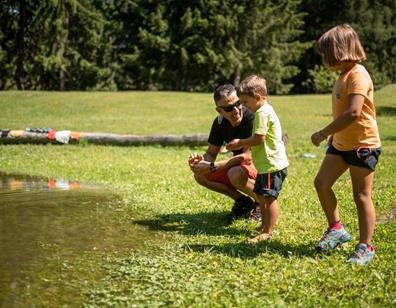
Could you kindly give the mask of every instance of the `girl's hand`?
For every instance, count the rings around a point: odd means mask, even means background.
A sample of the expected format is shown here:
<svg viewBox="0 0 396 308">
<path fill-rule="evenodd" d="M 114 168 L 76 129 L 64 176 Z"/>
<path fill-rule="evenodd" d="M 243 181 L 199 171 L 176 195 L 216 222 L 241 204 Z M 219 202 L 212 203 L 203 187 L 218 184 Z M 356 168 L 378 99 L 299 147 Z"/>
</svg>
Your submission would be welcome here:
<svg viewBox="0 0 396 308">
<path fill-rule="evenodd" d="M 226 145 L 226 149 L 229 150 L 237 150 L 243 147 L 239 145 L 240 141 L 240 139 L 234 139 L 232 140 L 227 144 Z"/>
<path fill-rule="evenodd" d="M 318 132 L 314 132 L 316 133 L 312 134 L 311 139 L 312 143 L 316 146 L 319 146 L 321 142 L 327 139 L 326 135 L 325 137 L 320 131 Z"/>
</svg>

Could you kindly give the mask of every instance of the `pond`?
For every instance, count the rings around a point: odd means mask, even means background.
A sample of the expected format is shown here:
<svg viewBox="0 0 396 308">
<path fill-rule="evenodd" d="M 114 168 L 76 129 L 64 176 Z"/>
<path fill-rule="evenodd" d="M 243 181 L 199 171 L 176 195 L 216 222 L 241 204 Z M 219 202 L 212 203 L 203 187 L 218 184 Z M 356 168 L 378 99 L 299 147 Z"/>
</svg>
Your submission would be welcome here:
<svg viewBox="0 0 396 308">
<path fill-rule="evenodd" d="M 60 274 L 74 261 L 86 256 L 99 255 L 105 252 L 123 251 L 140 249 L 145 241 L 150 236 L 147 230 L 141 226 L 134 224 L 123 216 L 120 198 L 113 192 L 103 187 L 59 180 L 50 180 L 25 176 L 0 173 L 0 307 L 10 307 L 29 306 L 37 303 L 33 298 L 29 299 L 29 291 L 32 296 L 48 293 L 48 285 L 57 280 L 57 284 L 66 277 Z M 71 290 L 60 291 L 60 286 L 54 294 L 59 297 L 72 295 L 65 294 Z M 79 269 L 72 275 L 79 275 Z"/>
</svg>

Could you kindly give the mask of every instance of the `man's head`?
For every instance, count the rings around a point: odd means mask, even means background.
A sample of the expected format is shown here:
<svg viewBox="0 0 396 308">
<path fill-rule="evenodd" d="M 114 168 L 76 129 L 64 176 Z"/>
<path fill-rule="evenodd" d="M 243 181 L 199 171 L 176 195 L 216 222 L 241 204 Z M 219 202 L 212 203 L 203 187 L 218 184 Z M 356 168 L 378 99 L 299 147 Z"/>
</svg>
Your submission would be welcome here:
<svg viewBox="0 0 396 308">
<path fill-rule="evenodd" d="M 263 77 L 256 75 L 251 75 L 243 80 L 240 84 L 237 89 L 237 94 L 242 104 L 247 107 L 249 111 L 254 112 L 258 110 L 264 103 L 267 97 L 267 92 L 266 81 Z"/>
<path fill-rule="evenodd" d="M 216 106 L 217 112 L 227 119 L 234 127 L 238 126 L 241 122 L 243 117 L 242 107 L 239 102 L 235 87 L 230 84 L 225 84 L 217 87 L 214 93 L 214 99 Z"/>
</svg>

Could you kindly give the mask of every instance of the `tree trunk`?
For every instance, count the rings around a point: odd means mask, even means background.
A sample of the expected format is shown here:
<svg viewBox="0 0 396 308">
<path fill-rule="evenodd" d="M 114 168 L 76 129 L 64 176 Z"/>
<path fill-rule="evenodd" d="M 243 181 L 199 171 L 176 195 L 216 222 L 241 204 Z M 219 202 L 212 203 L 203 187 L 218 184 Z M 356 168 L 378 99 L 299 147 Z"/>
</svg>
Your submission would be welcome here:
<svg viewBox="0 0 396 308">
<path fill-rule="evenodd" d="M 17 51 L 17 55 L 16 68 L 15 77 L 16 85 L 18 90 L 25 90 L 25 75 L 26 75 L 24 67 L 25 49 L 25 40 L 26 18 L 26 4 L 25 0 L 19 0 L 19 9 L 18 30 L 16 39 Z"/>
<path fill-rule="evenodd" d="M 236 86 L 238 86 L 240 82 L 241 76 L 241 71 L 239 65 L 238 68 L 237 66 L 233 75 L 233 84 Z"/>
<path fill-rule="evenodd" d="M 60 91 L 64 91 L 65 90 L 66 80 L 66 75 L 67 71 L 66 66 L 64 59 L 64 55 L 66 50 L 68 38 L 69 26 L 69 9 L 67 5 L 68 4 L 65 4 L 64 11 L 63 28 L 60 30 L 58 35 L 59 39 L 59 50 L 58 54 L 61 62 L 59 69 L 59 73 Z"/>
</svg>

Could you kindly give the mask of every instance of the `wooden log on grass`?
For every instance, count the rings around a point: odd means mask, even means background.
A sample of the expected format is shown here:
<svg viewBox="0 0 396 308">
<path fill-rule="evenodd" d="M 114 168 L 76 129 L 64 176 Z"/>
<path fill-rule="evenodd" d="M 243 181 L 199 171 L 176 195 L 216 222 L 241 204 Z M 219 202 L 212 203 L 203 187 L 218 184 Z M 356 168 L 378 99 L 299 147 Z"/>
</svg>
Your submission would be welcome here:
<svg viewBox="0 0 396 308">
<path fill-rule="evenodd" d="M 208 135 L 149 135 L 144 136 L 130 135 L 109 134 L 99 133 L 81 133 L 80 140 L 95 144 L 112 145 L 153 145 L 157 144 L 164 145 L 207 145 Z"/>
<path fill-rule="evenodd" d="M 129 146 L 144 145 L 166 145 L 171 146 L 190 145 L 206 145 L 207 143 L 208 136 L 200 134 L 194 135 L 150 135 L 146 136 L 114 134 L 108 133 L 97 133 L 81 132 L 78 139 L 70 139 L 69 143 L 73 144 L 80 143 L 86 144 L 111 145 Z M 54 139 L 49 139 L 46 134 L 41 133 L 27 132 L 23 131 L 19 136 L 15 137 L 9 135 L 0 138 L 0 144 L 45 144 L 49 143 L 58 144 L 62 144 Z"/>
</svg>

